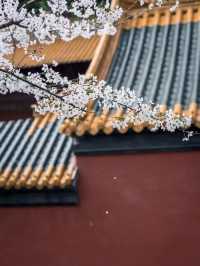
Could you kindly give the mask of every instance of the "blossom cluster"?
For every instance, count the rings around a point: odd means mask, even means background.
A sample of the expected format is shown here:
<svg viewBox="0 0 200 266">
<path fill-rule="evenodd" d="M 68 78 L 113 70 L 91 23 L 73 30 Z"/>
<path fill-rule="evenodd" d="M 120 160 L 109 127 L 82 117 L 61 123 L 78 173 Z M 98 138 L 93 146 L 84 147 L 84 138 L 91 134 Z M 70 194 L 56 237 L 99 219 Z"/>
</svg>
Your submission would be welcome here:
<svg viewBox="0 0 200 266">
<path fill-rule="evenodd" d="M 20 7 L 19 0 L 0 0 L 0 56 L 13 53 L 15 47 L 22 47 L 26 49 L 29 45 L 37 43 L 44 43 L 46 44 L 53 43 L 57 37 L 65 41 L 69 41 L 79 36 L 89 38 L 95 34 L 115 34 L 116 30 L 115 24 L 122 15 L 122 10 L 119 6 L 112 8 L 110 5 L 109 1 L 107 0 L 105 5 L 98 5 L 96 0 L 88 0 L 70 1 L 72 5 L 68 5 L 66 0 L 47 0 L 48 10 L 40 9 L 36 11 L 34 10 L 28 11 L 25 5 Z"/>
<path fill-rule="evenodd" d="M 135 90 L 125 89 L 124 87 L 117 89 L 119 90 L 114 89 L 103 80 L 98 81 L 96 76 L 92 76 L 89 78 L 81 74 L 77 80 L 69 80 L 60 76 L 60 74 L 47 65 L 44 65 L 42 73 L 29 73 L 25 76 L 18 70 L 8 72 L 0 70 L 0 93 L 16 92 L 15 91 L 34 95 L 37 103 L 35 106 L 35 111 L 41 114 L 48 112 L 56 113 L 58 117 L 62 117 L 70 119 L 75 118 L 79 118 L 83 116 L 87 113 L 87 106 L 90 101 L 96 101 L 103 110 L 113 110 L 122 108 L 124 112 L 124 115 L 118 119 L 117 116 L 113 123 L 113 127 L 121 128 L 128 127 L 131 125 L 143 125 L 147 126 L 153 131 L 160 129 L 164 131 L 168 131 L 173 132 L 178 129 L 187 129 L 191 124 L 191 118 L 189 117 L 176 115 L 171 109 L 163 113 L 160 112 L 160 106 L 152 103 L 145 103 L 142 98 L 136 96 Z"/>
<path fill-rule="evenodd" d="M 112 88 L 111 86 L 107 85 L 105 81 L 99 82 L 101 88 L 98 96 L 98 100 L 102 106 L 103 109 L 108 108 L 112 109 L 116 109 L 123 108 L 123 116 L 120 116 L 118 120 L 117 116 L 113 121 L 113 127 L 120 129 L 121 128 L 127 128 L 131 126 L 146 126 L 152 131 L 161 130 L 170 132 L 174 132 L 181 129 L 181 130 L 189 128 L 191 125 L 192 121 L 191 117 L 182 115 L 178 115 L 174 113 L 172 109 L 169 109 L 164 112 L 160 112 L 161 109 L 159 104 L 148 103 L 144 102 L 143 97 L 137 97 L 135 90 L 131 90 L 128 88 L 121 87 L 121 88 L 117 90 Z M 96 79 L 94 76 L 93 78 L 95 81 Z"/>
<path fill-rule="evenodd" d="M 97 34 L 101 35 L 106 34 L 112 35 L 116 33 L 116 24 L 122 16 L 123 12 L 122 8 L 118 6 L 112 7 L 109 0 L 104 0 L 100 1 L 94 0 L 74 0 L 70 1 L 64 0 L 47 0 L 47 11 L 41 8 L 38 10 L 28 10 L 26 5 L 20 5 L 19 0 L 0 0 L 0 66 L 2 60 L 5 64 L 5 58 L 2 58 L 2 55 L 13 53 L 16 47 L 23 47 L 27 51 L 28 46 L 37 43 L 47 44 L 52 43 L 58 38 L 65 41 L 69 41 L 79 36 L 86 38 L 89 38 L 94 35 Z M 149 8 L 160 6 L 164 3 L 164 0 L 136 0 L 142 5 L 149 2 Z M 177 7 L 179 0 L 176 0 L 176 4 L 172 8 Z M 33 58 L 39 60 L 35 55 Z"/>
</svg>

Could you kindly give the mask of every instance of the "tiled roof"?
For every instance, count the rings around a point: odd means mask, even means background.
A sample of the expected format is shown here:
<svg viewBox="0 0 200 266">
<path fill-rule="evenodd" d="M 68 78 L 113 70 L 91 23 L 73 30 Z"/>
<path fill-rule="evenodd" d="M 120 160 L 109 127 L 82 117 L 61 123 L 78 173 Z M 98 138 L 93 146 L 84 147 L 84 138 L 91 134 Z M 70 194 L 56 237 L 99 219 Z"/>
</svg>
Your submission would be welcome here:
<svg viewBox="0 0 200 266">
<path fill-rule="evenodd" d="M 200 111 L 199 107 L 200 101 L 200 6 L 186 7 L 178 9 L 175 13 L 171 13 L 167 10 L 162 10 L 145 14 L 132 22 L 125 24 L 125 28 L 121 31 L 121 35 L 108 72 L 102 75 L 102 61 L 105 65 L 106 60 L 110 61 L 109 48 L 106 52 L 102 59 L 98 63 L 99 67 L 95 69 L 94 73 L 102 77 L 106 77 L 107 81 L 116 89 L 122 86 L 129 87 L 136 90 L 138 96 L 143 96 L 145 101 L 152 101 L 162 105 L 161 110 L 163 111 L 168 108 L 173 108 L 176 113 L 186 112 L 192 114 L 196 125 L 200 127 Z M 65 121 L 59 129 L 67 134 L 74 133 L 78 135 L 82 135 L 87 132 L 95 136 L 101 129 L 104 133 L 109 134 L 113 132 L 110 120 L 123 114 L 122 110 L 115 110 L 109 113 L 103 113 L 95 103 L 82 122 Z M 130 128 L 137 132 L 143 131 L 144 125 L 130 125 L 125 129 L 119 131 L 124 134 Z"/>
<path fill-rule="evenodd" d="M 200 60 L 200 22 L 188 22 L 186 23 L 179 23 L 171 25 L 162 26 L 158 25 L 149 27 L 135 28 L 123 31 L 121 36 L 120 43 L 111 65 L 107 79 L 112 86 L 116 88 L 122 86 L 134 88 L 139 96 L 143 96 L 145 101 L 152 101 L 163 105 L 167 107 L 174 108 L 181 105 L 184 110 L 189 108 L 191 103 L 200 103 L 198 92 L 200 87 L 199 78 L 200 70 L 199 66 Z M 188 18 L 192 17 L 193 13 L 191 9 L 187 9 Z M 178 13 L 180 21 L 182 13 L 179 11 Z"/>
<path fill-rule="evenodd" d="M 45 56 L 44 60 L 37 62 L 36 60 L 32 60 L 29 56 L 25 56 L 23 49 L 16 49 L 15 54 L 10 57 L 14 64 L 19 67 L 26 68 L 35 67 L 39 66 L 43 64 L 51 64 L 54 59 L 58 64 L 67 63 L 90 61 L 93 57 L 94 53 L 99 41 L 99 37 L 95 36 L 89 39 L 77 38 L 69 42 L 65 42 L 58 39 L 55 43 L 48 45 L 36 45 L 29 48 L 29 52 L 32 53 L 35 51 L 40 54 L 40 53 Z"/>
<path fill-rule="evenodd" d="M 29 119 L 5 122 L 0 122 L 0 204 L 2 204 L 2 193 L 12 197 L 12 192 L 16 193 L 22 191 L 33 191 L 44 192 L 48 195 L 48 190 L 51 194 L 53 190 L 65 192 L 65 194 L 74 192 L 74 198 L 69 199 L 70 203 L 75 203 L 77 200 L 77 176 L 78 170 L 75 156 L 72 151 L 72 139 L 58 132 L 58 128 L 62 122 L 54 119 L 48 120 L 51 116 L 51 114 L 33 120 Z M 40 121 L 38 127 L 36 121 Z M 44 203 L 49 203 L 45 201 Z"/>
</svg>

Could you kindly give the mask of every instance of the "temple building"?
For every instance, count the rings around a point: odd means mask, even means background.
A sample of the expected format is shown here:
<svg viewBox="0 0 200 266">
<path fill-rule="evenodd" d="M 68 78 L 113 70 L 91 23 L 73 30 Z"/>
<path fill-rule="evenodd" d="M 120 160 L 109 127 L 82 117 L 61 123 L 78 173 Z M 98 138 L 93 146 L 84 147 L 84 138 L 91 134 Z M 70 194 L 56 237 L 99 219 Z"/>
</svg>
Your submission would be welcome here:
<svg viewBox="0 0 200 266">
<path fill-rule="evenodd" d="M 185 265 L 200 266 L 199 248 L 200 236 L 200 211 L 199 207 L 200 191 L 199 165 L 200 157 L 200 138 L 198 133 L 187 142 L 181 141 L 185 133 L 150 132 L 148 125 L 137 125 L 131 124 L 121 130 L 114 130 L 111 125 L 111 120 L 124 115 L 126 110 L 112 110 L 104 112 L 96 102 L 91 102 L 86 116 L 81 120 L 58 120 L 55 114 L 38 115 L 34 113 L 34 117 L 0 122 L 0 266 L 10 266 L 14 264 L 25 266 L 67 266 L 158 266 Z M 176 114 L 191 114 L 193 121 L 192 131 L 199 132 L 200 120 L 200 1 L 182 0 L 179 8 L 172 12 L 166 7 L 141 13 L 142 7 L 134 18 L 135 10 L 128 9 L 127 19 L 120 24 L 116 36 L 95 37 L 89 40 L 77 39 L 67 44 L 58 41 L 51 46 L 41 47 L 46 55 L 44 63 L 48 64 L 54 59 L 59 62 L 60 71 L 76 76 L 77 72 L 96 75 L 100 79 L 104 79 L 116 89 L 123 86 L 136 90 L 137 95 L 143 97 L 146 102 L 151 101 L 160 104 L 162 113 L 171 107 Z M 40 68 L 39 63 L 20 59 L 24 57 L 22 50 L 17 50 L 13 60 L 27 71 Z M 132 4 L 132 0 L 123 0 L 122 5 L 127 8 Z"/>
</svg>

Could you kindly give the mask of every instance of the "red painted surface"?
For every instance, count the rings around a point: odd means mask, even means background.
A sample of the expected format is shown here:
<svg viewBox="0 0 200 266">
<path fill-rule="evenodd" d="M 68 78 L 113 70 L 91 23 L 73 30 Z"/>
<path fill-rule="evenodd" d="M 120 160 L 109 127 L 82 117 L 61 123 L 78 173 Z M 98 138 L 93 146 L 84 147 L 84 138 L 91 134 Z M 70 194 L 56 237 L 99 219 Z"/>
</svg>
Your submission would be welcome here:
<svg viewBox="0 0 200 266">
<path fill-rule="evenodd" d="M 8 94 L 4 95 L 0 94 L 0 121 L 5 120 L 5 121 L 12 120 L 30 118 L 32 115 L 32 111 L 31 106 L 34 102 L 34 98 L 28 95 L 18 93 L 14 93 L 12 94 Z"/>
<path fill-rule="evenodd" d="M 199 249 L 200 241 L 200 152 L 189 152 L 185 153 L 169 153 L 114 156 L 84 157 L 79 158 L 79 163 L 81 175 L 80 182 L 80 191 L 81 203 L 79 207 L 29 208 L 0 209 L 0 266 L 7 266 L 102 266 L 196 266 L 200 266 L 200 253 Z"/>
</svg>

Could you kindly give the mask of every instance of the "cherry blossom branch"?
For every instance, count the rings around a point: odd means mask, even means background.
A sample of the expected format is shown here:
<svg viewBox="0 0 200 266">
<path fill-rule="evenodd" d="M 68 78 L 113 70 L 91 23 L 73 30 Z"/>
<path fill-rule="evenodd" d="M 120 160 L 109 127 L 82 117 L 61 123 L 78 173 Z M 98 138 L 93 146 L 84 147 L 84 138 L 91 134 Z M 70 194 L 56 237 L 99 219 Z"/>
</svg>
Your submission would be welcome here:
<svg viewBox="0 0 200 266">
<path fill-rule="evenodd" d="M 2 30 L 10 27 L 11 26 L 15 25 L 16 26 L 20 26 L 20 23 L 23 21 L 10 21 L 4 24 L 1 24 L 0 26 L 0 30 Z M 23 27 L 22 24 L 21 26 Z"/>
<path fill-rule="evenodd" d="M 26 77 L 21 74 L 16 74 L 13 70 L 12 72 L 7 70 L 3 69 L 0 68 L 0 72 L 5 74 L 6 76 L 14 78 L 25 83 L 29 85 L 33 88 L 35 88 L 38 90 L 26 90 L 22 90 L 23 93 L 27 93 L 30 94 L 30 93 L 37 99 L 35 100 L 39 102 L 42 101 L 44 99 L 51 101 L 54 99 L 56 99 L 61 102 L 59 103 L 61 104 L 65 104 L 66 99 L 65 99 L 64 95 L 60 95 L 57 93 L 52 92 L 52 91 L 39 85 L 27 79 L 27 77 Z M 88 110 L 85 108 L 81 108 L 73 103 L 71 102 L 67 102 L 71 107 L 77 109 L 84 114 Z M 51 88 L 66 88 L 67 84 L 66 86 L 58 84 L 52 83 L 52 84 L 48 84 L 48 82 L 43 83 L 47 85 L 47 87 L 50 85 L 51 85 Z M 45 94 L 43 94 L 39 93 L 41 92 Z M 16 91 L 18 91 L 17 89 L 16 87 Z"/>
<path fill-rule="evenodd" d="M 84 76 L 80 76 L 77 80 L 70 81 L 67 77 L 61 77 L 61 75 L 50 67 L 43 65 L 41 73 L 29 73 L 25 76 L 8 61 L 3 55 L 12 53 L 16 47 L 21 47 L 25 49 L 27 56 L 29 45 L 37 43 L 53 43 L 57 37 L 65 41 L 69 41 L 78 36 L 81 36 L 89 38 L 95 34 L 114 34 L 116 31 L 116 26 L 122 14 L 122 10 L 116 6 L 113 10 L 107 0 L 105 7 L 98 7 L 95 0 L 86 0 L 72 1 L 71 7 L 66 7 L 66 0 L 54 0 L 48 1 L 48 5 L 51 12 L 41 10 L 37 13 L 33 11 L 29 13 L 24 6 L 19 9 L 19 5 L 18 1 L 12 0 L 5 0 L 3 6 L 1 1 L 0 4 L 0 43 L 0 93 L 14 92 L 16 91 L 29 94 L 33 94 L 37 103 L 35 109 L 38 113 L 55 112 L 59 117 L 72 118 L 78 118 L 84 116 L 87 110 L 87 106 L 90 101 L 95 101 L 102 108 L 110 111 L 122 108 L 124 112 L 123 116 L 113 121 L 113 127 L 128 127 L 131 125 L 148 125 L 153 130 L 161 129 L 173 132 L 177 129 L 184 130 L 191 125 L 191 118 L 189 117 L 175 115 L 172 110 L 168 110 L 164 113 L 160 114 L 160 106 L 149 103 L 144 103 L 142 98 L 138 98 L 133 90 L 122 88 L 115 90 L 104 81 L 99 81 L 93 76 L 89 79 Z M 73 14 L 77 19 L 72 21 L 66 16 L 66 13 Z M 158 6 L 163 0 L 155 0 Z M 32 54 L 33 59 L 37 59 L 36 55 Z"/>
<path fill-rule="evenodd" d="M 42 91 L 54 97 L 59 99 L 59 100 L 63 101 L 63 100 L 62 96 L 57 95 L 46 89 L 41 87 L 42 86 L 37 86 L 39 85 L 35 84 L 32 82 L 21 76 L 16 75 L 14 72 L 6 71 L 8 70 L 2 69 L 0 67 L 0 72 L 4 73 L 5 74 L 13 77 L 19 80 L 24 82 L 33 87 L 37 88 L 37 89 Z"/>
<path fill-rule="evenodd" d="M 181 116 L 174 114 L 173 110 L 168 110 L 164 113 L 160 113 L 160 106 L 143 102 L 143 99 L 137 97 L 135 91 L 123 87 L 115 90 L 104 81 L 98 81 L 96 77 L 92 76 L 89 79 L 82 75 L 77 80 L 70 81 L 65 77 L 61 77 L 59 73 L 44 64 L 42 73 L 30 73 L 25 78 L 19 70 L 12 70 L 12 71 L 0 68 L 0 81 L 4 81 L 0 83 L 0 93 L 4 93 L 17 91 L 34 95 L 36 100 L 35 110 L 39 113 L 44 114 L 47 112 L 51 112 L 56 113 L 58 117 L 63 117 L 71 119 L 83 117 L 87 111 L 87 106 L 90 101 L 94 101 L 104 110 L 116 110 L 123 107 L 124 115 L 119 118 L 121 119 L 114 119 L 113 123 L 113 127 L 122 128 L 126 128 L 132 125 L 149 125 L 152 131 L 160 129 L 166 131 L 174 132 L 177 129 L 182 129 L 184 130 L 190 126 L 192 121 L 190 117 Z"/>
</svg>

